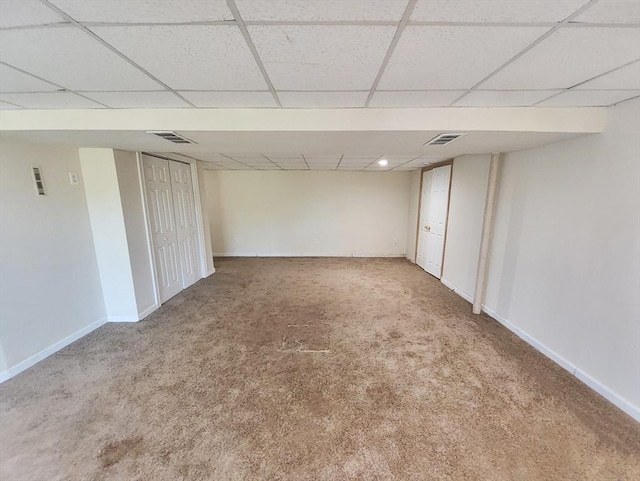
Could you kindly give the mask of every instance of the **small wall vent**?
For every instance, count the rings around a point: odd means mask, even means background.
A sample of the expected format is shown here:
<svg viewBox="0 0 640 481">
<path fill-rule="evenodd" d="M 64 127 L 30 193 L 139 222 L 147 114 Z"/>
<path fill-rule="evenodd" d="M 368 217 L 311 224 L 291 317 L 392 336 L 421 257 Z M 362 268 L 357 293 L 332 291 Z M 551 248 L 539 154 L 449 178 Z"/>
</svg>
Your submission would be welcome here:
<svg viewBox="0 0 640 481">
<path fill-rule="evenodd" d="M 190 140 L 172 131 L 147 131 L 147 133 L 155 135 L 159 137 L 177 144 L 192 144 L 197 143 Z"/>
<path fill-rule="evenodd" d="M 424 144 L 425 145 L 446 145 L 463 136 L 467 134 L 463 133 L 441 133 L 435 137 Z"/>
<path fill-rule="evenodd" d="M 46 192 L 45 188 L 44 181 L 40 167 L 31 167 L 33 176 L 35 189 L 38 196 L 45 196 Z"/>
</svg>

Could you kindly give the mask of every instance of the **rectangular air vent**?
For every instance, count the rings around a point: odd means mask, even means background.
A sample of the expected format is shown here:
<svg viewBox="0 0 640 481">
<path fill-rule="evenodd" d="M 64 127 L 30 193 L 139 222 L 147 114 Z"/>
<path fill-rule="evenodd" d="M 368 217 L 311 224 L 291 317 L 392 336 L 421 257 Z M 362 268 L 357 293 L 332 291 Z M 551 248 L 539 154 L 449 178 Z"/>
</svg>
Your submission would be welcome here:
<svg viewBox="0 0 640 481">
<path fill-rule="evenodd" d="M 159 137 L 177 144 L 192 144 L 196 143 L 172 131 L 147 131 L 147 133 L 155 135 Z"/>
<path fill-rule="evenodd" d="M 31 167 L 33 176 L 35 189 L 38 196 L 45 196 L 46 194 L 45 188 L 44 181 L 40 167 Z"/>
<path fill-rule="evenodd" d="M 463 136 L 467 134 L 464 133 L 442 133 L 425 143 L 425 145 L 446 145 Z"/>
</svg>

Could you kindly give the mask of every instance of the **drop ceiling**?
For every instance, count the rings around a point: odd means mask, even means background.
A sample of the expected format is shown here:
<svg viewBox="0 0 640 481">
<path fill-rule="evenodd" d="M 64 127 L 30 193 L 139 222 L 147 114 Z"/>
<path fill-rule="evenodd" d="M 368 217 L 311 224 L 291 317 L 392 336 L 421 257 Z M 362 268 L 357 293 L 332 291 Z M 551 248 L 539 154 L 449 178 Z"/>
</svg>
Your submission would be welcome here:
<svg viewBox="0 0 640 481">
<path fill-rule="evenodd" d="M 287 108 L 608 106 L 640 95 L 640 0 L 232 0 L 41 0 L 1 0 L 0 5 L 0 109 L 253 108 Z"/>
</svg>

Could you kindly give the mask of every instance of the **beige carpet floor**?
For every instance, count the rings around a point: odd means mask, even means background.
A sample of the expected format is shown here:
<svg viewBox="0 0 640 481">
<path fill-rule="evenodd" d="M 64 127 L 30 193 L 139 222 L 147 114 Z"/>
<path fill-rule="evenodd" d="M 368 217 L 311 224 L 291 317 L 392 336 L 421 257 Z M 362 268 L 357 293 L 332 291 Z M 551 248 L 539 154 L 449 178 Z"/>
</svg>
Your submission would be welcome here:
<svg viewBox="0 0 640 481">
<path fill-rule="evenodd" d="M 108 324 L 0 386 L 0 478 L 5 481 L 102 480 L 440 480 L 640 480 L 640 425 L 485 315 L 472 316 L 470 305 L 412 264 L 400 259 L 217 259 L 217 273 L 175 297 L 142 323 Z"/>
</svg>

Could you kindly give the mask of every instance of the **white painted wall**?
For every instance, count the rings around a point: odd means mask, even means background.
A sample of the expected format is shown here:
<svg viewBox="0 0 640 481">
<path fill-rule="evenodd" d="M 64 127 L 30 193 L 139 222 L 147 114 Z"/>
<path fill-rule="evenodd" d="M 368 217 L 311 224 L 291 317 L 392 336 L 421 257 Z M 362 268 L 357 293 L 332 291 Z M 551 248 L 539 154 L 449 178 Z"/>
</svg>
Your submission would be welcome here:
<svg viewBox="0 0 640 481">
<path fill-rule="evenodd" d="M 97 148 L 81 148 L 79 152 L 84 180 L 91 227 L 107 316 L 109 321 L 138 321 L 138 312 L 126 232 L 125 223 L 113 149 Z"/>
<path fill-rule="evenodd" d="M 147 231 L 142 192 L 141 187 L 141 173 L 138 168 L 137 155 L 133 152 L 113 150 L 116 172 L 125 229 L 138 316 L 142 318 L 158 307 L 155 289 L 150 247 Z"/>
<path fill-rule="evenodd" d="M 640 419 L 640 246 L 640 100 L 633 100 L 610 109 L 608 126 L 604 133 L 558 143 L 535 149 L 506 155 L 500 177 L 494 235 L 490 257 L 485 309 L 629 413 Z M 471 192 L 466 201 L 453 203 L 450 214 L 457 224 L 466 224 L 466 228 L 450 230 L 445 261 L 445 273 L 452 286 L 470 294 L 479 249 L 481 210 L 471 204 L 483 199 L 487 180 L 483 167 L 456 158 L 453 182 Z M 458 265 L 467 250 L 468 270 Z M 470 186 L 473 180 L 472 169 L 477 169 L 476 185 Z"/>
<path fill-rule="evenodd" d="M 481 235 L 489 169 L 490 155 L 470 155 L 456 158 L 453 165 L 450 198 L 450 206 L 447 231 L 445 259 L 443 267 L 442 282 L 453 286 L 472 297 L 474 291 Z"/>
<path fill-rule="evenodd" d="M 420 197 L 421 169 L 409 172 L 410 179 L 409 192 L 408 221 L 407 219 L 407 235 L 406 258 L 415 264 L 416 260 L 417 231 L 418 215 L 418 209 Z"/>
<path fill-rule="evenodd" d="M 104 320 L 105 311 L 83 183 L 70 185 L 68 172 L 82 174 L 77 149 L 29 143 L 3 138 L 0 144 L 0 315 L 1 351 L 5 361 L 0 363 L 0 378 L 6 378 L 5 370 L 13 368 L 80 331 L 84 332 Z M 30 170 L 30 166 L 40 166 L 43 170 L 47 191 L 47 196 L 36 197 Z"/>
<path fill-rule="evenodd" d="M 207 171 L 205 178 L 214 255 L 261 256 L 405 256 L 407 242 L 407 216 L 409 197 L 409 172 L 394 172 L 242 171 Z"/>
</svg>

